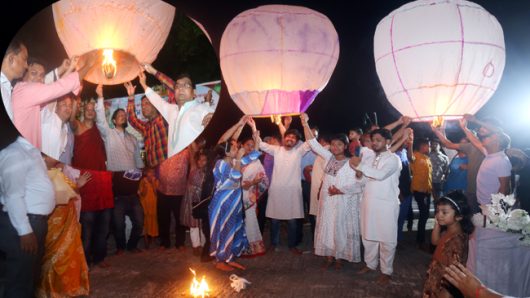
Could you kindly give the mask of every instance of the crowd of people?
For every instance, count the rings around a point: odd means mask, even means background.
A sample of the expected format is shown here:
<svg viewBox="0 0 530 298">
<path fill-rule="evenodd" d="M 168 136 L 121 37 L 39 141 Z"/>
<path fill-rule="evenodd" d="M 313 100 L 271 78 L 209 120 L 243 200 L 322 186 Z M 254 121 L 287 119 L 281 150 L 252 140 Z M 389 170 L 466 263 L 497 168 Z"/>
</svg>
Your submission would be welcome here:
<svg viewBox="0 0 530 298">
<path fill-rule="evenodd" d="M 528 193 L 522 180 L 514 180 L 512 165 L 517 163 L 519 171 L 528 167 L 527 155 L 506 155 L 511 140 L 493 120 L 481 121 L 467 114 L 459 122 L 463 134 L 458 143 L 451 142 L 440 127 L 432 127 L 434 139 L 415 138 L 410 117 L 403 117 L 383 128 L 351 129 L 348 134 L 322 135 L 310 125 L 307 113 L 299 115 L 303 134 L 291 127 L 293 119 L 288 116 L 278 123 L 279 133 L 262 138 L 253 117 L 245 116 L 223 134 L 213 148 L 206 148 L 207 140 L 187 134 L 194 127 L 207 125 L 212 116 L 208 100 L 204 103 L 194 101 L 194 84 L 189 75 L 182 75 L 173 80 L 147 64 L 141 66 L 167 86 L 169 93 L 167 102 L 148 86 L 144 72 L 139 73 L 139 82 L 145 92 L 140 107 L 145 120 L 137 117 L 134 102 L 135 86 L 129 82 L 124 85 L 129 98 L 127 110 L 117 108 L 107 121 L 102 86 L 96 88 L 98 99 L 81 105 L 77 95 L 81 80 L 94 64 L 94 57 L 72 58 L 50 73 L 51 81 L 46 82 L 43 64 L 27 60 L 28 52 L 23 43 L 12 43 L 2 63 L 2 96 L 6 110 L 23 136 L 2 145 L 0 153 L 0 251 L 4 253 L 0 263 L 5 264 L 5 297 L 49 296 L 53 294 L 72 296 L 89 295 L 88 269 L 94 266 L 106 268 L 108 234 L 114 234 L 117 256 L 125 252 L 140 253 L 140 240 L 144 237 L 144 249 L 152 248 L 158 237 L 158 249 L 165 250 L 173 246 L 182 251 L 186 250 L 186 233 L 188 229 L 193 253 L 205 262 L 213 261 L 216 268 L 223 271 L 245 270 L 236 258 L 252 258 L 280 250 L 280 224 L 287 222 L 289 252 L 296 256 L 303 254 L 301 247 L 304 237 L 311 239 L 314 254 L 323 257 L 323 267 L 340 269 L 344 262 L 365 263 L 359 274 L 380 270 L 378 282 L 386 285 L 392 278 L 394 260 L 405 222 L 410 230 L 414 217 L 411 200 L 416 201 L 419 211 L 416 240 L 419 249 L 430 251 L 436 245 L 425 281 L 424 295 L 430 297 L 467 295 L 472 282 L 478 292 L 487 290 L 480 282 L 459 280 L 459 273 L 472 276 L 462 265 L 466 263 L 469 237 L 476 226 L 483 226 L 486 220 L 478 205 L 489 203 L 492 194 L 516 192 L 521 207 L 528 208 Z M 432 198 L 435 208 L 435 222 L 429 242 L 426 230 Z M 139 141 L 125 129 L 130 124 L 143 136 L 145 158 L 141 158 Z M 271 243 L 264 243 L 263 235 L 268 217 Z M 132 225 L 130 236 L 126 237 L 125 216 L 130 218 Z M 250 128 L 252 136 L 239 140 L 245 126 Z M 311 225 L 311 233 L 304 235 L 303 226 L 306 219 Z M 468 129 L 468 121 L 479 127 L 477 134 Z M 58 141 L 49 142 L 52 134 Z"/>
</svg>

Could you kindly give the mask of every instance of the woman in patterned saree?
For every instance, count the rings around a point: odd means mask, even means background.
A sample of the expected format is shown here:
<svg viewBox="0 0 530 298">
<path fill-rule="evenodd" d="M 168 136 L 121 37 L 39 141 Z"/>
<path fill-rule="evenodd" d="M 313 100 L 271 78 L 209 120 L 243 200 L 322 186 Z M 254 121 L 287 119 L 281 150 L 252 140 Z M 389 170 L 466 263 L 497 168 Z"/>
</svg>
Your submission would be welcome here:
<svg viewBox="0 0 530 298">
<path fill-rule="evenodd" d="M 45 156 L 44 160 L 49 170 L 48 174 L 54 186 L 56 201 L 56 207 L 48 219 L 48 230 L 45 242 L 45 250 L 42 262 L 41 278 L 36 293 L 36 297 L 51 297 L 84 296 L 89 294 L 89 288 L 88 269 L 81 240 L 81 227 L 79 221 L 79 204 L 76 209 L 76 201 L 81 200 L 77 193 L 79 188 L 83 187 L 91 178 L 90 174 L 79 175 L 80 171 L 59 163 L 53 159 Z"/>
<path fill-rule="evenodd" d="M 215 148 L 218 159 L 213 170 L 215 190 L 209 208 L 209 215 L 211 235 L 210 255 L 217 259 L 216 268 L 225 271 L 230 271 L 236 268 L 244 270 L 246 268 L 234 261 L 248 246 L 248 241 L 246 237 L 244 226 L 241 181 L 241 166 L 245 165 L 258 158 L 260 154 L 254 151 L 250 154 L 244 157 L 245 151 L 243 148 L 239 149 L 236 140 L 233 139 L 219 144 Z"/>
</svg>

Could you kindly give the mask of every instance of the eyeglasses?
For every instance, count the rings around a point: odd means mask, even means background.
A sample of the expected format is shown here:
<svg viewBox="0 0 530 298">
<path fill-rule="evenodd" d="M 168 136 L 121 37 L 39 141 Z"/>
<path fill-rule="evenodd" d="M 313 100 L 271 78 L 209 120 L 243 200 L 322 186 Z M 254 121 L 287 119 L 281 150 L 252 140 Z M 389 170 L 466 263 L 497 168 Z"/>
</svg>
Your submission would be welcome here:
<svg viewBox="0 0 530 298">
<path fill-rule="evenodd" d="M 176 84 L 175 85 L 175 89 L 191 89 L 192 87 L 193 86 L 189 83 L 184 83 L 182 84 L 178 83 Z"/>
</svg>

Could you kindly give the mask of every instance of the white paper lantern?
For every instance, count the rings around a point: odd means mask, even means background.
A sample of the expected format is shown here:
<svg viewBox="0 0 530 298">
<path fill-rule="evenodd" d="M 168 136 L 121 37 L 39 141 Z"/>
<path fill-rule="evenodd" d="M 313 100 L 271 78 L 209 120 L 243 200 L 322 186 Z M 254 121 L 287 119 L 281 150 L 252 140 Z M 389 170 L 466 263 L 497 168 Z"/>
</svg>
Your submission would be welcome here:
<svg viewBox="0 0 530 298">
<path fill-rule="evenodd" d="M 82 55 L 94 50 L 99 50 L 102 54 L 105 49 L 115 50 L 113 55 L 117 65 L 116 75 L 112 79 L 107 78 L 100 67 L 96 67 L 84 78 L 92 83 L 110 85 L 123 83 L 134 79 L 139 73 L 138 62 L 152 63 L 163 46 L 171 28 L 175 12 L 174 7 L 160 0 L 62 0 L 52 5 L 55 25 L 59 37 L 69 57 Z M 99 63 L 103 62 L 103 55 L 100 55 Z"/>
<path fill-rule="evenodd" d="M 332 23 L 325 15 L 304 7 L 280 5 L 267 5 L 246 11 L 238 15 L 229 23 L 222 36 L 220 47 L 220 63 L 226 85 L 233 100 L 245 114 L 254 116 L 285 115 L 298 114 L 305 111 L 328 82 L 338 60 L 339 50 L 338 36 Z"/>
<path fill-rule="evenodd" d="M 502 28 L 494 16 L 475 3 L 461 0 L 424 0 L 409 3 L 397 9 L 381 20 L 376 29 L 374 40 L 374 56 L 378 75 L 388 100 L 401 113 L 421 121 L 428 121 L 440 116 L 446 119 L 456 119 L 467 113 L 474 114 L 488 101 L 495 91 L 500 81 L 505 64 L 505 48 Z"/>
</svg>

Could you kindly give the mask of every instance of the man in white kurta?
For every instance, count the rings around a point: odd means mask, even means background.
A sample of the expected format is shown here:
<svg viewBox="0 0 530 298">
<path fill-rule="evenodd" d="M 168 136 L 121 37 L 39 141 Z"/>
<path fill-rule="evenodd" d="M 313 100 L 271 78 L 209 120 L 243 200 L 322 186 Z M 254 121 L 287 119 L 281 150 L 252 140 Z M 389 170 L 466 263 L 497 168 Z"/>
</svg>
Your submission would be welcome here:
<svg viewBox="0 0 530 298">
<path fill-rule="evenodd" d="M 145 90 L 145 94 L 151 103 L 159 112 L 167 122 L 169 126 L 168 135 L 168 158 L 178 153 L 183 150 L 200 135 L 215 109 L 209 102 L 200 103 L 194 99 L 195 95 L 192 82 L 190 78 L 186 77 L 177 80 L 175 86 L 177 104 L 172 104 L 165 101 L 154 91 L 146 85 L 145 73 L 139 73 L 140 83 Z"/>
<path fill-rule="evenodd" d="M 399 214 L 399 179 L 401 168 L 401 162 L 398 156 L 388 150 L 392 137 L 390 132 L 385 129 L 377 129 L 371 133 L 374 155 L 354 157 L 350 161 L 350 165 L 356 170 L 362 172 L 365 186 L 361 203 L 361 234 L 364 247 L 364 258 L 367 267 L 359 272 L 363 273 L 377 269 L 379 262 L 382 274 L 379 281 L 384 283 L 389 282 L 393 269 L 393 263 L 397 241 L 397 222 Z"/>
<path fill-rule="evenodd" d="M 266 212 L 266 216 L 271 218 L 271 246 L 275 248 L 279 245 L 279 232 L 280 220 L 288 220 L 288 246 L 291 251 L 296 254 L 301 254 L 300 250 L 296 248 L 296 238 L 297 228 L 296 219 L 300 218 L 304 218 L 304 214 L 301 183 L 301 160 L 303 155 L 310 150 L 309 144 L 305 143 L 295 148 L 296 143 L 300 138 L 300 134 L 295 130 L 289 130 L 285 133 L 282 147 L 268 144 L 259 140 L 259 148 L 270 155 L 274 156 L 274 164 L 271 185 L 270 183 Z"/>
</svg>

